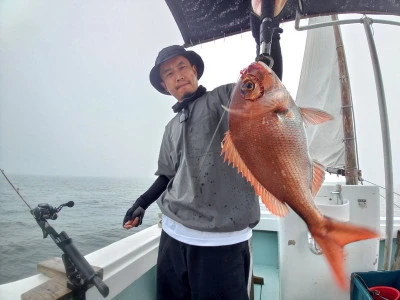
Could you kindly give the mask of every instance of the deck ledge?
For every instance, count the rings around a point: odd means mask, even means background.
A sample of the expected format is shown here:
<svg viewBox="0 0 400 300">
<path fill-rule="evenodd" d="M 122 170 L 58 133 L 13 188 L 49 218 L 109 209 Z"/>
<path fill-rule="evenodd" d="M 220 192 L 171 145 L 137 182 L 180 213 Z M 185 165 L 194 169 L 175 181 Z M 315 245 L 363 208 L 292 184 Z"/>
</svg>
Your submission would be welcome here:
<svg viewBox="0 0 400 300">
<path fill-rule="evenodd" d="M 110 289 L 110 293 L 106 299 L 111 299 L 116 296 L 133 282 L 144 274 L 156 264 L 157 258 L 159 241 L 161 233 L 161 229 L 157 224 L 152 226 L 89 254 L 85 257 L 91 265 L 97 266 L 103 268 L 103 279 Z M 48 281 L 50 278 L 42 274 L 38 274 L 27 278 L 6 284 L 0 285 L 0 299 L 21 299 L 22 294 Z M 86 299 L 104 299 L 94 286 L 86 292 Z"/>
</svg>

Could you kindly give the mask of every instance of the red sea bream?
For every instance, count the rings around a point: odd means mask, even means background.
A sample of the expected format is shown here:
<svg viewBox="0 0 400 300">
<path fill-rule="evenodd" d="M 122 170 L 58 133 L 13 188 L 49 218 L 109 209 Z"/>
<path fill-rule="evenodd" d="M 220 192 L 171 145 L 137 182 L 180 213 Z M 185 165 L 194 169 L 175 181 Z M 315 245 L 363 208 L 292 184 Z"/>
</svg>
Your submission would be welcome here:
<svg viewBox="0 0 400 300">
<path fill-rule="evenodd" d="M 262 201 L 272 214 L 283 217 L 287 214 L 289 205 L 305 222 L 310 232 L 322 250 L 333 272 L 335 278 L 339 286 L 344 289 L 348 286 L 344 269 L 343 249 L 344 245 L 356 241 L 378 237 L 377 233 L 369 229 L 347 223 L 343 223 L 323 216 L 318 210 L 314 202 L 314 198 L 324 180 L 325 170 L 323 166 L 309 157 L 304 123 L 317 124 L 333 119 L 327 112 L 313 108 L 299 108 L 295 103 L 279 79 L 270 68 L 261 62 L 255 62 L 243 70 L 233 93 L 229 109 L 229 130 L 226 134 L 223 143 L 222 152 L 226 161 L 234 166 L 251 183 L 257 195 L 261 197 Z"/>
</svg>

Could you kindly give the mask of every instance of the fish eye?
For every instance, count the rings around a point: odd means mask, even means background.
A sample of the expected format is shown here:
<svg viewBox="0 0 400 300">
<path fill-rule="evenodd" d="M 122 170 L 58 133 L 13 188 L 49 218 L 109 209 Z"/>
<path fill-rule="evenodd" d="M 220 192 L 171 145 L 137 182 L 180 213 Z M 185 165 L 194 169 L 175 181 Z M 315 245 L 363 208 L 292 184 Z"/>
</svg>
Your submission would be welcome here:
<svg viewBox="0 0 400 300">
<path fill-rule="evenodd" d="M 243 76 L 242 81 L 243 79 L 242 84 L 240 90 L 242 97 L 246 100 L 255 101 L 263 95 L 264 89 L 262 85 L 262 83 L 258 78 L 251 74 L 247 74 L 247 76 Z"/>
<path fill-rule="evenodd" d="M 244 83 L 244 87 L 249 91 L 253 91 L 255 87 L 254 83 L 252 81 L 248 80 L 245 82 Z"/>
</svg>

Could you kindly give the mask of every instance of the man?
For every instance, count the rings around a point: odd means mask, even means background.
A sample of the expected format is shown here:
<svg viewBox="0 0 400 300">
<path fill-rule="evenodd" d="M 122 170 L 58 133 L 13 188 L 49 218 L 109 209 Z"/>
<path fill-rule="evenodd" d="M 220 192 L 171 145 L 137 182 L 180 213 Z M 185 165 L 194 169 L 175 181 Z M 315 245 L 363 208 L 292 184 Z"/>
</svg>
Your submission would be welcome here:
<svg viewBox="0 0 400 300">
<path fill-rule="evenodd" d="M 127 229 L 140 225 L 146 208 L 156 200 L 163 214 L 162 221 L 162 228 L 157 265 L 157 299 L 248 299 L 250 290 L 251 256 L 249 245 L 253 227 L 259 222 L 260 213 L 258 200 L 255 195 L 253 189 L 235 169 L 224 162 L 221 154 L 221 142 L 228 127 L 227 114 L 221 105 L 229 106 L 230 96 L 234 88 L 233 84 L 223 85 L 208 93 L 198 82 L 204 72 L 204 63 L 199 55 L 180 46 L 170 46 L 161 50 L 150 73 L 150 83 L 161 93 L 175 97 L 177 102 L 172 108 L 177 114 L 166 126 L 159 154 L 157 179 L 147 192 L 141 195 L 125 215 L 123 226 Z"/>
</svg>

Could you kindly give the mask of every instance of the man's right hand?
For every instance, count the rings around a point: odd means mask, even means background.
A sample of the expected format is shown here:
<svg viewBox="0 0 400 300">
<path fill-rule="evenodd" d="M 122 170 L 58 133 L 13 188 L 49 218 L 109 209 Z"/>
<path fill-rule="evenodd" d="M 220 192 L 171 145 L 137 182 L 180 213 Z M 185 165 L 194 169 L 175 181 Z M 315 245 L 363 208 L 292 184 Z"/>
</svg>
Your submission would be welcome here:
<svg viewBox="0 0 400 300">
<path fill-rule="evenodd" d="M 143 216 L 144 218 L 145 211 L 142 207 L 135 203 L 134 203 L 132 207 L 127 211 L 123 221 L 123 227 L 126 229 L 130 229 L 134 227 L 137 227 L 142 224 Z"/>
</svg>

